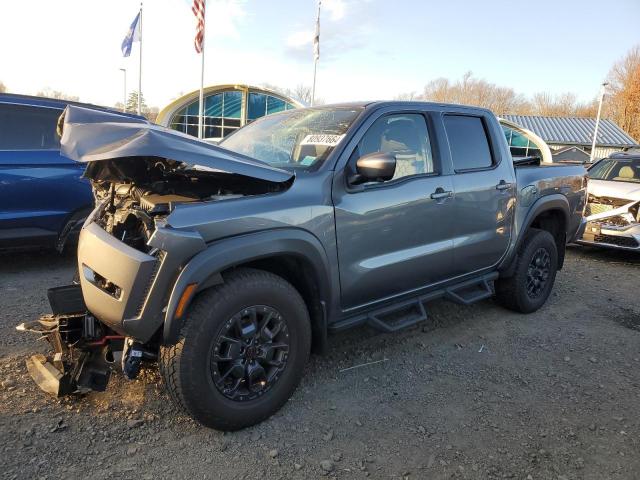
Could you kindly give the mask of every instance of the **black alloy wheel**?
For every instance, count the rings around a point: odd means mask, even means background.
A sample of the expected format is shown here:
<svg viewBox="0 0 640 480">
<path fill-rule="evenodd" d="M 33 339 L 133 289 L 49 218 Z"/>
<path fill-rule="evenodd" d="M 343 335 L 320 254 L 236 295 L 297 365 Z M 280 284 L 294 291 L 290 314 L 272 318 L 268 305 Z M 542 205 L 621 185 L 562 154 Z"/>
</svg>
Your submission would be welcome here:
<svg viewBox="0 0 640 480">
<path fill-rule="evenodd" d="M 544 248 L 542 247 L 537 249 L 532 257 L 527 269 L 526 288 L 528 296 L 533 299 L 538 298 L 545 289 L 550 274 L 551 262 L 550 253 Z"/>
<path fill-rule="evenodd" d="M 531 228 L 527 231 L 519 248 L 510 274 L 499 278 L 495 283 L 497 301 L 508 309 L 523 313 L 530 313 L 539 309 L 546 301 L 552 290 L 558 267 L 558 246 L 553 235 L 547 231 Z"/>
<path fill-rule="evenodd" d="M 245 401 L 254 399 L 267 392 L 277 381 L 287 364 L 289 348 L 289 334 L 286 321 L 279 312 L 270 306 L 257 305 L 246 308 L 232 316 L 222 327 L 213 346 L 211 357 L 211 371 L 215 385 L 224 396 L 234 401 Z"/>
<path fill-rule="evenodd" d="M 224 282 L 201 292 L 194 298 L 183 321 L 177 343 L 160 347 L 160 369 L 170 397 L 180 409 L 205 426 L 228 431 L 253 425 L 271 416 L 286 403 L 301 380 L 311 350 L 311 321 L 305 301 L 297 290 L 282 277 L 269 272 L 248 268 L 239 268 L 224 274 Z"/>
</svg>

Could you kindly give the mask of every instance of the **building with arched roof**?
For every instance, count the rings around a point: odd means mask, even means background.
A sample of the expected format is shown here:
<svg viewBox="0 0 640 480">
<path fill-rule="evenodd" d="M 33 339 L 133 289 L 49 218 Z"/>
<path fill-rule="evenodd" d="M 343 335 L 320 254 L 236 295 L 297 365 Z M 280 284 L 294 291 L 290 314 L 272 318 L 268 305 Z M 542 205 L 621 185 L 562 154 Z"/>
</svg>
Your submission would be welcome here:
<svg viewBox="0 0 640 480">
<path fill-rule="evenodd" d="M 204 87 L 204 139 L 218 141 L 239 128 L 256 119 L 266 115 L 304 106 L 301 102 L 270 89 L 241 84 L 227 84 Z M 179 97 L 160 111 L 156 120 L 158 124 L 198 137 L 199 89 Z"/>
</svg>

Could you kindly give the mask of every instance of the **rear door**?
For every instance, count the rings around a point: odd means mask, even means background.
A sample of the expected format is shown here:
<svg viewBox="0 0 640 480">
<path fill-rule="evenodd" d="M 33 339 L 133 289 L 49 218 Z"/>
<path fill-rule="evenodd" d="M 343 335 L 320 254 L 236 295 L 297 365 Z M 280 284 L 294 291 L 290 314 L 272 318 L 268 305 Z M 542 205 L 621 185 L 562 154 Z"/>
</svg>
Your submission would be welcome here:
<svg viewBox="0 0 640 480">
<path fill-rule="evenodd" d="M 391 180 L 350 186 L 345 174 L 334 176 L 333 193 L 343 309 L 351 309 L 418 289 L 445 279 L 452 274 L 452 246 L 453 190 L 451 176 L 443 175 L 440 159 L 434 144 L 434 137 L 430 119 L 425 113 L 413 111 L 381 114 L 365 123 L 352 143 L 358 142 L 344 153 L 349 156 L 346 172 L 360 156 L 375 152 L 393 153 L 396 158 L 396 173 Z"/>
<path fill-rule="evenodd" d="M 456 193 L 454 201 L 454 267 L 457 274 L 462 275 L 493 266 L 499 261 L 508 249 L 512 232 L 513 212 L 515 205 L 515 181 L 513 167 L 510 159 L 503 154 L 497 143 L 498 136 L 503 133 L 487 114 L 472 115 L 455 113 L 447 113 L 442 116 L 454 168 L 453 187 Z"/>
<path fill-rule="evenodd" d="M 5 103 L 0 105 L 0 246 L 49 243 L 55 240 L 72 212 L 92 205 L 92 197 L 88 182 L 80 179 L 84 166 L 60 155 L 58 138 L 55 131 L 57 119 L 61 113 L 62 109 Z"/>
</svg>

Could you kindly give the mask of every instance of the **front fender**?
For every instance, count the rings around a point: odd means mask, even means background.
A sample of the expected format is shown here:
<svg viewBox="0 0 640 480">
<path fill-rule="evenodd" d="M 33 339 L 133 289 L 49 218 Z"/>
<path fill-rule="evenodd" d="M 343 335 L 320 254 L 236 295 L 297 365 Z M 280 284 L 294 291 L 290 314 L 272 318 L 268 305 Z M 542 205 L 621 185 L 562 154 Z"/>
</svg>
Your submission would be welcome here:
<svg viewBox="0 0 640 480">
<path fill-rule="evenodd" d="M 332 291 L 329 265 L 326 253 L 320 241 L 308 231 L 291 228 L 284 228 L 231 237 L 214 242 L 191 259 L 180 273 L 171 293 L 165 316 L 163 340 L 164 344 L 173 344 L 177 341 L 183 319 L 176 317 L 176 311 L 182 295 L 188 285 L 197 284 L 197 287 L 186 300 L 188 306 L 196 292 L 223 282 L 221 272 L 232 267 L 256 260 L 282 255 L 292 255 L 302 259 L 311 264 L 316 276 L 315 280 L 321 301 L 332 306 Z"/>
</svg>

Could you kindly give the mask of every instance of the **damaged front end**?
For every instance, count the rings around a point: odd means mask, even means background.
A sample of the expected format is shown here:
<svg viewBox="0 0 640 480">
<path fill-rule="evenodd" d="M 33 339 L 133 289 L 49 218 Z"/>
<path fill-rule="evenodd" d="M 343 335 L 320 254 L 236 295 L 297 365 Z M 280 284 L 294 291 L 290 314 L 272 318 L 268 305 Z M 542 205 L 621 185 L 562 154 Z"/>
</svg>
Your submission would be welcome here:
<svg viewBox="0 0 640 480">
<path fill-rule="evenodd" d="M 17 330 L 33 332 L 52 346 L 51 355 L 35 355 L 27 360 L 28 371 L 41 389 L 56 396 L 105 389 L 113 368 L 121 369 L 127 378 L 135 378 L 143 361 L 155 361 L 162 341 L 162 329 L 168 310 L 168 302 L 179 272 L 194 255 L 206 248 L 206 242 L 196 229 L 171 227 L 169 217 L 174 210 L 188 204 L 216 202 L 229 199 L 282 192 L 290 187 L 294 179 L 292 173 L 141 120 L 69 105 L 59 122 L 62 153 L 71 159 L 88 164 L 83 176 L 91 181 L 96 206 L 83 224 L 78 243 L 78 283 L 50 289 L 48 293 L 52 314 L 17 326 Z"/>
<path fill-rule="evenodd" d="M 58 397 L 73 393 L 83 393 L 90 390 L 104 391 L 108 383 L 111 370 L 123 348 L 124 337 L 108 330 L 91 315 L 86 313 L 79 284 L 49 289 L 48 294 L 53 313 L 34 321 L 23 323 L 17 326 L 17 330 L 35 333 L 52 347 L 53 353 L 48 356 L 37 354 L 26 360 L 27 368 L 29 373 L 39 387 L 44 391 Z"/>
<path fill-rule="evenodd" d="M 587 245 L 592 245 L 625 250 L 640 250 L 640 201 L 603 196 L 596 196 L 590 193 L 585 213 L 585 220 L 584 233 L 577 243 Z"/>
</svg>

